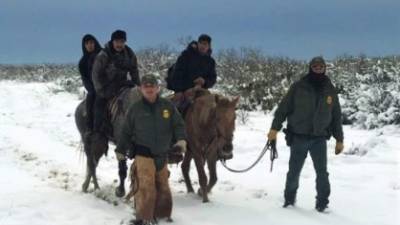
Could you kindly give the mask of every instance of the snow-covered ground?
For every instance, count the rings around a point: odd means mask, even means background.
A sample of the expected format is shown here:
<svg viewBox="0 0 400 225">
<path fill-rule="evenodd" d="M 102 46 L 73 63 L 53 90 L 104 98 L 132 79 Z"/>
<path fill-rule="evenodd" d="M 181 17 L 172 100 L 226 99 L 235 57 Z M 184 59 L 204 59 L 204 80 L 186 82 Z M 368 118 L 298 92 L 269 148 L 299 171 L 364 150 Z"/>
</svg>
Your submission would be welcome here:
<svg viewBox="0 0 400 225">
<path fill-rule="evenodd" d="M 315 198 L 315 176 L 311 161 L 308 157 L 303 170 L 296 208 L 282 209 L 284 183 L 288 165 L 289 152 L 282 134 L 278 137 L 279 159 L 275 161 L 273 174 L 269 172 L 269 160 L 267 156 L 250 172 L 243 174 L 230 173 L 219 164 L 218 168 L 219 180 L 210 196 L 211 202 L 203 204 L 198 196 L 186 193 L 179 166 L 170 166 L 172 174 L 170 181 L 173 192 L 174 202 L 173 220 L 175 225 L 223 225 L 265 224 L 294 225 L 332 224 L 351 225 L 389 225 L 400 224 L 400 172 L 399 168 L 400 156 L 400 127 L 389 126 L 379 130 L 368 131 L 345 127 L 345 137 L 346 153 L 338 156 L 333 155 L 334 141 L 329 141 L 329 169 L 332 188 L 331 203 L 328 213 L 319 213 L 314 210 Z M 99 180 L 102 190 L 86 194 L 82 193 L 80 189 L 85 173 L 85 158 L 80 149 L 80 139 L 74 123 L 73 112 L 79 101 L 78 96 L 59 91 L 55 84 L 0 82 L 0 225 L 35 225 L 72 224 L 76 225 L 99 224 L 105 225 L 120 224 L 133 218 L 133 211 L 131 204 L 114 197 L 117 175 L 117 163 L 111 147 L 109 157 L 102 157 L 98 170 Z M 265 143 L 265 134 L 273 118 L 258 112 L 250 114 L 250 122 L 246 125 L 237 125 L 234 142 L 234 159 L 228 161 L 228 165 L 237 169 L 246 167 L 257 157 Z M 197 175 L 193 166 L 191 173 L 193 182 L 197 180 Z M 167 224 L 161 220 L 160 224 Z"/>
</svg>

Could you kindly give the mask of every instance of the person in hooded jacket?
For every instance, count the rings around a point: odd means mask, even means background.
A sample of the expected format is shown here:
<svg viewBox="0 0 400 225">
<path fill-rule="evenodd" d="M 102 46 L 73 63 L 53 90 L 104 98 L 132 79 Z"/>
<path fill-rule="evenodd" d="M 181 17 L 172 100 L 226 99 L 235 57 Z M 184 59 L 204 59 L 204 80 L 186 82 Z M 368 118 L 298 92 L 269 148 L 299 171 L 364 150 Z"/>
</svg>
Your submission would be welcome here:
<svg viewBox="0 0 400 225">
<path fill-rule="evenodd" d="M 82 39 L 82 50 L 83 54 L 79 62 L 79 70 L 83 84 L 87 92 L 86 99 L 86 103 L 87 121 L 86 125 L 89 133 L 93 130 L 93 110 L 96 94 L 94 86 L 91 75 L 94 62 L 96 55 L 100 52 L 102 48 L 97 40 L 94 36 L 90 34 L 86 34 Z"/>
<path fill-rule="evenodd" d="M 203 34 L 199 36 L 199 37 L 197 42 L 193 41 L 188 46 L 181 54 L 174 65 L 171 83 L 171 88 L 175 93 L 173 101 L 175 102 L 179 110 L 183 112 L 188 105 L 188 100 L 192 94 L 193 88 L 203 88 L 208 89 L 214 86 L 217 77 L 216 70 L 216 65 L 215 61 L 212 57 L 211 43 L 212 39 L 209 35 Z"/>
<path fill-rule="evenodd" d="M 301 171 L 308 153 L 310 153 L 317 176 L 316 181 L 316 186 L 317 192 L 315 209 L 322 213 L 328 207 L 330 191 L 329 174 L 327 170 L 327 140 L 332 135 L 336 140 L 335 153 L 340 154 L 343 150 L 343 136 L 341 108 L 336 88 L 332 84 L 328 76 L 325 75 L 326 69 L 326 63 L 322 57 L 314 57 L 309 64 L 309 73 L 300 80 L 292 85 L 286 95 L 281 101 L 275 113 L 271 128 L 268 134 L 268 141 L 276 141 L 278 131 L 282 128 L 282 124 L 287 118 L 286 139 L 287 143 L 290 147 L 290 151 L 289 170 L 287 174 L 286 183 L 284 194 L 285 201 L 283 207 L 287 207 L 295 204 L 297 190 L 299 186 L 299 179 Z"/>
</svg>

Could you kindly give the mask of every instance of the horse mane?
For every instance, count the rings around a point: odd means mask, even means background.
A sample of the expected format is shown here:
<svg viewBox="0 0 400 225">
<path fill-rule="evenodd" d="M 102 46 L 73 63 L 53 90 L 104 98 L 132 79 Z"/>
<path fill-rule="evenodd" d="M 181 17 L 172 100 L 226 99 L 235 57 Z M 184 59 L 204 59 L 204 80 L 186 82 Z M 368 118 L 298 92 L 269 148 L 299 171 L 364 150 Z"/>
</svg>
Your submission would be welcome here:
<svg viewBox="0 0 400 225">
<path fill-rule="evenodd" d="M 193 95 L 194 95 L 194 99 L 195 99 L 202 96 L 211 94 L 211 92 L 210 91 L 206 89 L 201 88 L 199 89 L 195 89 Z"/>
<path fill-rule="evenodd" d="M 210 121 L 213 117 L 213 115 L 212 115 L 215 111 L 216 107 L 216 103 L 214 95 L 209 91 L 205 89 L 197 89 L 195 90 L 194 91 L 194 99 L 193 97 L 194 105 L 193 110 L 195 110 L 191 113 L 194 113 L 198 115 L 197 117 L 199 125 L 209 125 Z"/>
<path fill-rule="evenodd" d="M 229 98 L 227 97 L 226 97 L 219 95 L 215 95 L 215 97 L 217 104 L 218 107 L 222 107 L 225 108 L 230 106 L 231 104 L 231 102 Z"/>
</svg>

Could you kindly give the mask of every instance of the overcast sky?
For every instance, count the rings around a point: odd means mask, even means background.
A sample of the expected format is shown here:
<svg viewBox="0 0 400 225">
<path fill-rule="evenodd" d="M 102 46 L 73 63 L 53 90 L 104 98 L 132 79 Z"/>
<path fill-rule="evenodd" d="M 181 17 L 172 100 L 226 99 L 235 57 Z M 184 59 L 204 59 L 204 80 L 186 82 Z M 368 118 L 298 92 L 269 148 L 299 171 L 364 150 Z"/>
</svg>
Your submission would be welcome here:
<svg viewBox="0 0 400 225">
<path fill-rule="evenodd" d="M 400 54 L 400 0 L 336 0 L 332 1 L 308 0 L 136 0 L 0 0 L 0 63 L 36 63 L 49 62 L 54 63 L 77 62 L 81 54 L 81 37 L 86 33 L 93 33 L 102 44 L 109 40 L 111 32 L 117 29 L 125 29 L 128 34 L 128 44 L 135 49 L 167 43 L 177 48 L 177 38 L 190 35 L 196 37 L 202 33 L 209 33 L 213 38 L 213 48 L 217 50 L 223 48 L 255 47 L 260 48 L 268 55 L 286 56 L 301 59 L 307 59 L 315 55 L 323 55 L 329 58 L 347 53 L 356 55 L 363 53 L 372 56 Z"/>
</svg>

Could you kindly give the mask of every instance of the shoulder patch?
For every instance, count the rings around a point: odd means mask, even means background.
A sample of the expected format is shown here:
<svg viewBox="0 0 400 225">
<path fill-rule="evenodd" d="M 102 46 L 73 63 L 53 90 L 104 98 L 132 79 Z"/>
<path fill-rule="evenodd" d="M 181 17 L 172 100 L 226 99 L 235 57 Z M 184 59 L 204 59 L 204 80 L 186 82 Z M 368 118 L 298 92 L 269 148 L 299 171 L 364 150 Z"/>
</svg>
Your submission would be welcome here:
<svg viewBox="0 0 400 225">
<path fill-rule="evenodd" d="M 170 118 L 170 113 L 171 115 L 170 110 L 166 109 L 165 108 L 162 112 L 162 116 L 165 120 L 166 119 Z"/>
<path fill-rule="evenodd" d="M 331 105 L 333 101 L 332 96 L 328 96 L 326 100 L 328 105 Z"/>
</svg>

